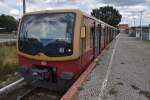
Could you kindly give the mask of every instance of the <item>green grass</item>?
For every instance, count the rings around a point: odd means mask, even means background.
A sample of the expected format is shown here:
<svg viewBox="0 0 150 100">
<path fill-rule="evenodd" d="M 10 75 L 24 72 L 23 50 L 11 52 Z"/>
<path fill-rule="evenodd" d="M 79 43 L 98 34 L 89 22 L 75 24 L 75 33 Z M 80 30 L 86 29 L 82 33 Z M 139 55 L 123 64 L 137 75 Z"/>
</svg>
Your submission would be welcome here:
<svg viewBox="0 0 150 100">
<path fill-rule="evenodd" d="M 144 40 L 143 42 L 150 45 L 150 40 Z"/>
<path fill-rule="evenodd" d="M 138 93 L 144 95 L 146 97 L 150 100 L 150 92 L 148 91 L 144 91 L 142 90 Z"/>
<path fill-rule="evenodd" d="M 3 46 L 1 47 L 0 48 L 0 81 L 4 81 L 7 80 L 8 75 L 13 74 L 17 69 L 17 60 L 18 62 L 17 57 L 17 53 L 16 46 Z"/>
</svg>

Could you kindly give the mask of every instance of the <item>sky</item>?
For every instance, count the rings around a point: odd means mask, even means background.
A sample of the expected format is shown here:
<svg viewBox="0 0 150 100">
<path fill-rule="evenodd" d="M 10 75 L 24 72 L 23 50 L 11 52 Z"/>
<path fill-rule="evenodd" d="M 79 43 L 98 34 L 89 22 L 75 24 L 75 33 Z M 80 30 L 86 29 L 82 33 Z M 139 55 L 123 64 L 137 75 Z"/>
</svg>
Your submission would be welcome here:
<svg viewBox="0 0 150 100">
<path fill-rule="evenodd" d="M 122 19 L 121 23 L 124 24 L 129 24 L 129 26 L 136 26 L 140 25 L 140 19 L 142 14 L 142 25 L 149 25 L 150 23 L 150 0 L 26 0 L 26 8 L 27 12 L 30 12 L 40 10 L 45 10 L 54 9 L 65 8 L 69 9 L 70 8 L 76 8 L 80 9 L 85 12 L 89 14 L 93 10 L 91 9 L 97 8 L 108 5 L 113 7 L 119 10 L 119 11 L 122 15 Z M 19 18 L 23 15 L 22 12 L 22 0 L 0 0 L 0 14 L 4 14 L 11 15 L 18 19 Z"/>
</svg>

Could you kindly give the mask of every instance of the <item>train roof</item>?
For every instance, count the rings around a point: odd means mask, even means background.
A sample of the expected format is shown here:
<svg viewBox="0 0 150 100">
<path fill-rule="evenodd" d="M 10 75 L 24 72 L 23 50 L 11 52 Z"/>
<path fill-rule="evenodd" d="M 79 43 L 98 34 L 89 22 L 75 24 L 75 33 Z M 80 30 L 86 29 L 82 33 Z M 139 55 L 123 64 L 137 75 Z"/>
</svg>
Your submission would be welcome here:
<svg viewBox="0 0 150 100">
<path fill-rule="evenodd" d="M 79 12 L 83 14 L 83 15 L 95 20 L 100 23 L 105 24 L 105 25 L 115 29 L 117 29 L 117 28 L 110 25 L 92 16 L 84 12 L 79 9 L 56 9 L 52 10 L 45 10 L 39 11 L 29 12 L 24 15 L 38 14 L 49 13 L 65 12 Z"/>
<path fill-rule="evenodd" d="M 51 10 L 44 10 L 31 12 L 26 13 L 25 15 L 37 14 L 50 13 L 56 13 L 61 12 L 59 13 L 63 12 L 61 13 L 66 12 L 82 12 L 78 9 L 53 9 Z"/>
<path fill-rule="evenodd" d="M 100 23 L 105 24 L 105 25 L 110 27 L 113 28 L 117 29 L 117 28 L 106 23 L 90 15 L 86 13 L 81 11 L 83 14 L 84 15 L 90 18 L 95 20 Z"/>
</svg>

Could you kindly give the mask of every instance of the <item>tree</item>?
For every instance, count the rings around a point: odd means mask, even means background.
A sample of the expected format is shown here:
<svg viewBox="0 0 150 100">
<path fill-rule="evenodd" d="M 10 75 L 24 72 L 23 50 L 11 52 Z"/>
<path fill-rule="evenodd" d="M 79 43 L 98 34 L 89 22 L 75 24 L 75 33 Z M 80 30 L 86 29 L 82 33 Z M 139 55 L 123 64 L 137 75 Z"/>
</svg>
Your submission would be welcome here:
<svg viewBox="0 0 150 100">
<path fill-rule="evenodd" d="M 9 31 L 17 30 L 18 21 L 12 16 L 2 14 L 0 17 L 0 28 L 5 28 L 6 30 L 5 31 L 11 32 Z"/>
<path fill-rule="evenodd" d="M 122 16 L 117 9 L 116 9 L 111 6 L 107 6 L 98 8 L 92 10 L 91 15 L 109 24 L 113 26 L 116 26 L 120 23 Z"/>
</svg>

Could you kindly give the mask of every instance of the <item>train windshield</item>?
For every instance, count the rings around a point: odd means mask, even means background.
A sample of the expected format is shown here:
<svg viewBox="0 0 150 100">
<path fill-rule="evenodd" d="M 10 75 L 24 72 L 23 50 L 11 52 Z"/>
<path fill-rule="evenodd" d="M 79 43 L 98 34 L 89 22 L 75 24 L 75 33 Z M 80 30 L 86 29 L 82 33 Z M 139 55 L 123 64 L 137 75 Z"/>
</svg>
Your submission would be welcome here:
<svg viewBox="0 0 150 100">
<path fill-rule="evenodd" d="M 41 52 L 48 56 L 67 56 L 72 54 L 73 44 L 73 32 L 74 28 L 75 14 L 73 13 L 54 13 L 50 14 L 46 14 L 32 15 L 28 15 L 23 18 L 22 21 L 19 37 L 19 50 L 25 53 L 33 55 L 36 55 Z"/>
</svg>

